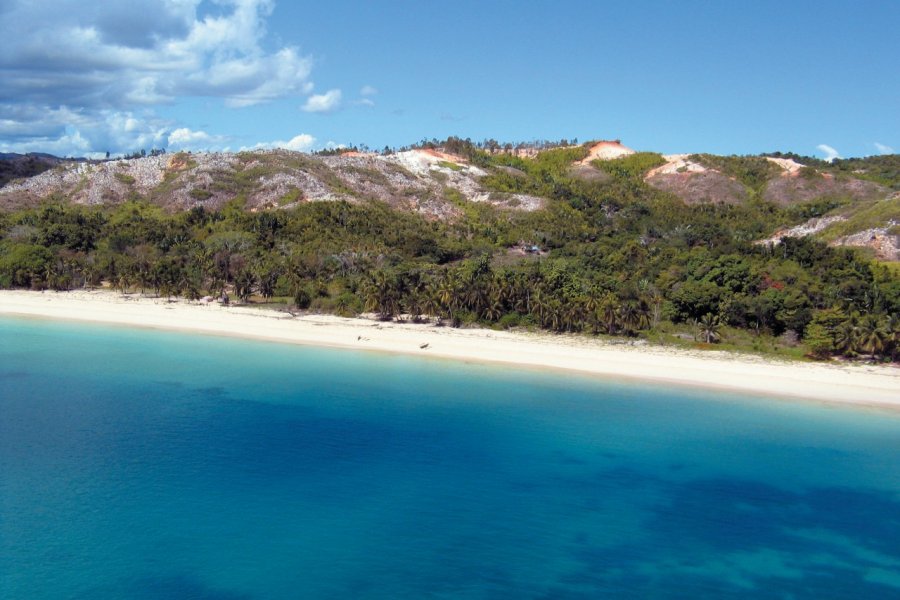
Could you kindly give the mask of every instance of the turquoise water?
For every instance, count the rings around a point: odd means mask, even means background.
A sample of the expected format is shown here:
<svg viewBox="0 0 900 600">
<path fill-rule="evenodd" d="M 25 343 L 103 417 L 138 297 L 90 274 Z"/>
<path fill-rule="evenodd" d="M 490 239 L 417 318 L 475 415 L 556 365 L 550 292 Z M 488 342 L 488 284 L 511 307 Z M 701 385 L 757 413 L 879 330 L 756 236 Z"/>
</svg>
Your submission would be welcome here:
<svg viewBox="0 0 900 600">
<path fill-rule="evenodd" d="M 388 598 L 900 598 L 900 416 L 890 413 L 605 382 L 586 378 L 423 359 L 54 322 L 0 319 L 0 599 L 131 598 L 143 599 Z"/>
</svg>

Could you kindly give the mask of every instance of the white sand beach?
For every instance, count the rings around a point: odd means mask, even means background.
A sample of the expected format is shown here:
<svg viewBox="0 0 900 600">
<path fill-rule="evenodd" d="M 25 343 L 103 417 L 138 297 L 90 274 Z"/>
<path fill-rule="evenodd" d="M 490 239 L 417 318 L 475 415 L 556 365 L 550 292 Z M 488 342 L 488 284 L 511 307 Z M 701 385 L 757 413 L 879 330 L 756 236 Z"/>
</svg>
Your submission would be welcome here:
<svg viewBox="0 0 900 600">
<path fill-rule="evenodd" d="M 399 353 L 468 361 L 574 371 L 597 376 L 720 389 L 772 396 L 880 407 L 900 410 L 900 367 L 790 362 L 718 351 L 691 351 L 646 345 L 634 345 L 578 336 L 437 327 L 433 325 L 389 322 L 322 315 L 293 316 L 287 313 L 241 306 L 226 307 L 119 294 L 109 291 L 39 292 L 2 290 L 0 294 L 0 315 L 61 319 L 239 337 L 287 343 Z"/>
</svg>

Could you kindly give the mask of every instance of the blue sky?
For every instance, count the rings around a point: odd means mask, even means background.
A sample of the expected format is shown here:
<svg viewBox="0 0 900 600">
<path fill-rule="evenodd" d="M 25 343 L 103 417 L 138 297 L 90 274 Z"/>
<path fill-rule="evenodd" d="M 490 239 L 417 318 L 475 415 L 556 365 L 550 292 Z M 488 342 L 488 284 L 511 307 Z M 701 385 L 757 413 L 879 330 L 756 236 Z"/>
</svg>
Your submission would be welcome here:
<svg viewBox="0 0 900 600">
<path fill-rule="evenodd" d="M 130 152 L 142 148 L 209 150 L 278 147 L 306 150 L 352 143 L 378 148 L 451 135 L 505 141 L 618 138 L 635 149 L 669 152 L 754 153 L 779 150 L 822 156 L 857 156 L 892 152 L 900 147 L 900 2 L 622 2 L 422 1 L 301 3 L 280 0 L 118 0 L 113 2 L 0 0 L 0 151 L 44 151 L 62 155 Z"/>
</svg>

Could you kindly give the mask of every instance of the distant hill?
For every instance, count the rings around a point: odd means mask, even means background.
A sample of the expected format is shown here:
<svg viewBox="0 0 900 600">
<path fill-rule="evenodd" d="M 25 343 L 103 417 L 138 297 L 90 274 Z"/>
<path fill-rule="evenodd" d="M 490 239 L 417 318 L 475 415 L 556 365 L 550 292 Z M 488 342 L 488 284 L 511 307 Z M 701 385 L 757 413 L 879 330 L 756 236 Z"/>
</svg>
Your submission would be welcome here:
<svg viewBox="0 0 900 600">
<path fill-rule="evenodd" d="M 213 211 L 237 199 L 247 211 L 278 210 L 309 202 L 343 200 L 355 203 L 382 202 L 395 209 L 445 221 L 472 217 L 467 207 L 479 204 L 513 212 L 537 211 L 556 201 L 584 194 L 587 202 L 605 203 L 605 215 L 630 202 L 653 202 L 663 198 L 677 199 L 689 206 L 720 205 L 767 205 L 778 208 L 767 231 L 772 235 L 814 235 L 835 244 L 870 246 L 882 260 L 900 260 L 900 199 L 900 155 L 825 161 L 789 153 L 746 156 L 636 152 L 614 139 L 577 144 L 501 145 L 495 142 L 482 147 L 453 137 L 442 142 L 433 141 L 399 152 L 376 153 L 353 151 L 315 155 L 279 150 L 236 153 L 163 154 L 141 158 L 106 161 L 67 161 L 47 154 L 0 154 L 0 209 L 7 210 L 36 206 L 47 198 L 83 205 L 115 205 L 131 200 L 147 201 L 174 213 L 200 206 Z M 824 218 L 827 225 L 807 225 L 806 220 Z"/>
<path fill-rule="evenodd" d="M 15 179 L 32 177 L 52 168 L 64 162 L 64 160 L 49 154 L 39 153 L 18 154 L 14 153 L 0 153 L 0 187 Z"/>
</svg>

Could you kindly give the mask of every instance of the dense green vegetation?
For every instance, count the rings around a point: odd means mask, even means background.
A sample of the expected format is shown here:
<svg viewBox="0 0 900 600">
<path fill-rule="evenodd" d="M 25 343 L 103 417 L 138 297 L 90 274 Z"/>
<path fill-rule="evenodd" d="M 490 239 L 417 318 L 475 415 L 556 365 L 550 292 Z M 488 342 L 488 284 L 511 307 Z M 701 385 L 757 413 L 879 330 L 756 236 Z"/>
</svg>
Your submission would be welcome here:
<svg viewBox="0 0 900 600">
<path fill-rule="evenodd" d="M 531 159 L 491 153 L 460 140 L 450 140 L 456 151 L 492 171 L 483 182 L 495 192 L 541 195 L 549 200 L 545 209 L 527 214 L 468 203 L 451 188 L 446 197 L 464 210 L 462 219 L 436 222 L 371 201 L 303 203 L 289 210 L 243 211 L 241 196 L 216 212 L 198 208 L 170 215 L 141 198 L 115 207 L 83 207 L 48 201 L 40 207 L 0 215 L 0 287 L 68 289 L 106 284 L 123 291 L 152 291 L 163 296 L 197 297 L 227 293 L 240 302 L 274 302 L 347 315 L 373 311 L 382 318 L 429 319 L 453 326 L 476 323 L 497 327 L 538 327 L 555 331 L 638 337 L 671 342 L 713 344 L 820 357 L 840 355 L 896 360 L 900 351 L 900 275 L 852 250 L 831 248 L 811 239 L 789 239 L 773 247 L 751 243 L 769 234 L 773 223 L 800 222 L 802 214 L 757 200 L 739 205 L 688 205 L 644 183 L 641 175 L 661 162 L 658 154 L 642 153 L 598 165 L 609 177 L 595 181 L 571 175 L 571 163 L 588 155 L 580 145 L 548 150 Z M 765 165 L 755 161 L 727 159 L 719 166 L 755 187 Z M 236 180 L 219 184 L 240 187 L 244 182 Z"/>
</svg>

